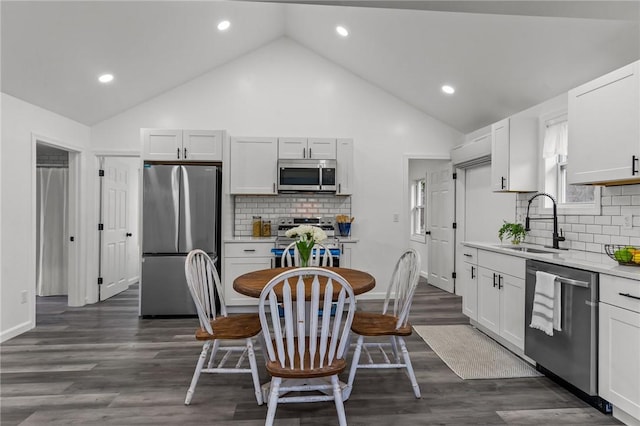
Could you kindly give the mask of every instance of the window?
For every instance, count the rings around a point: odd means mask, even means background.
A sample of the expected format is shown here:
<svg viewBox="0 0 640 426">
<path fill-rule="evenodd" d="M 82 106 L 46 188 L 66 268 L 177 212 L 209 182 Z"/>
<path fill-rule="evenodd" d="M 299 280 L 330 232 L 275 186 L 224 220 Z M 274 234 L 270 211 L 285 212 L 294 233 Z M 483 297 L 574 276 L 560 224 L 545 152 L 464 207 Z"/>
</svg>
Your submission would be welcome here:
<svg viewBox="0 0 640 426">
<path fill-rule="evenodd" d="M 600 203 L 599 188 L 589 185 L 571 185 L 567 183 L 567 167 L 570 157 L 568 150 L 568 128 L 567 113 L 556 115 L 542 119 L 544 183 L 544 191 L 555 197 L 561 214 L 599 214 Z M 543 208 L 551 208 L 552 204 L 550 200 L 545 199 Z"/>
<path fill-rule="evenodd" d="M 420 238 L 424 238 L 425 228 L 425 207 L 426 179 L 422 178 L 414 181 L 411 188 L 411 228 L 412 236 L 420 236 Z"/>
</svg>

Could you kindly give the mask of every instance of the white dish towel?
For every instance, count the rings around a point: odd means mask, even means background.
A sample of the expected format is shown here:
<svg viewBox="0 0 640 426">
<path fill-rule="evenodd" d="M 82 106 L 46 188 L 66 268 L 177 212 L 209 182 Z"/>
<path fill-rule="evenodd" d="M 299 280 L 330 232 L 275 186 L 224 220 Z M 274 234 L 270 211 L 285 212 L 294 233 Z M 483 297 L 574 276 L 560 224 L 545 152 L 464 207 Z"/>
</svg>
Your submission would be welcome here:
<svg viewBox="0 0 640 426">
<path fill-rule="evenodd" d="M 532 312 L 531 328 L 538 329 L 553 337 L 553 330 L 561 331 L 561 285 L 558 281 L 556 275 L 540 271 L 537 271 L 535 289 Z"/>
</svg>

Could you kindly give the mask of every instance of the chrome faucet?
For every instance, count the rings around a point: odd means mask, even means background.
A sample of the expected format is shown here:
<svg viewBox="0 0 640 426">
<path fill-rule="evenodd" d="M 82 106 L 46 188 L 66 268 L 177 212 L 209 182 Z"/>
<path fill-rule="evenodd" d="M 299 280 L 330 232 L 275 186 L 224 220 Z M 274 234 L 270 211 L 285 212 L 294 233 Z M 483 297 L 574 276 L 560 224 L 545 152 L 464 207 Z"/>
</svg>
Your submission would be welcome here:
<svg viewBox="0 0 640 426">
<path fill-rule="evenodd" d="M 558 233 L 557 205 L 554 197 L 546 193 L 538 193 L 531 197 L 528 201 L 527 211 L 525 221 L 525 230 L 528 231 L 530 230 L 530 220 L 553 220 L 553 243 L 551 247 L 555 249 L 560 249 L 559 244 L 560 241 L 565 241 L 565 238 L 562 234 L 562 230 Z M 539 196 L 545 196 L 551 199 L 553 203 L 553 217 L 549 217 L 529 218 L 529 211 L 532 201 Z"/>
</svg>

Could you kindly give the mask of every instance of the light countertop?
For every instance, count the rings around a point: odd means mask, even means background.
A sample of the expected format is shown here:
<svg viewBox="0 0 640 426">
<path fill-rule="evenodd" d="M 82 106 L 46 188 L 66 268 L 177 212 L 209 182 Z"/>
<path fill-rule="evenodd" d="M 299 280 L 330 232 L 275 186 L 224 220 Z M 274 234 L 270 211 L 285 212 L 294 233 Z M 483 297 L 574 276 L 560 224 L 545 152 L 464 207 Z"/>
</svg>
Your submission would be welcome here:
<svg viewBox="0 0 640 426">
<path fill-rule="evenodd" d="M 275 243 L 276 237 L 277 236 L 265 237 L 237 236 L 230 237 L 225 237 L 223 240 L 224 243 L 249 243 L 253 242 L 260 243 Z M 357 238 L 349 237 L 336 237 L 335 244 L 346 243 L 356 243 L 359 241 Z M 332 242 L 334 241 L 328 240 Z"/>
<path fill-rule="evenodd" d="M 554 253 L 537 253 L 517 251 L 508 248 L 509 244 L 500 244 L 481 242 L 470 242 L 461 242 L 465 246 L 530 259 L 549 262 L 550 263 L 622 277 L 640 281 L 640 266 L 626 266 L 620 265 L 614 260 L 605 254 L 574 250 L 556 250 L 547 248 L 537 245 L 523 243 L 519 246 L 542 249 L 551 251 Z"/>
</svg>

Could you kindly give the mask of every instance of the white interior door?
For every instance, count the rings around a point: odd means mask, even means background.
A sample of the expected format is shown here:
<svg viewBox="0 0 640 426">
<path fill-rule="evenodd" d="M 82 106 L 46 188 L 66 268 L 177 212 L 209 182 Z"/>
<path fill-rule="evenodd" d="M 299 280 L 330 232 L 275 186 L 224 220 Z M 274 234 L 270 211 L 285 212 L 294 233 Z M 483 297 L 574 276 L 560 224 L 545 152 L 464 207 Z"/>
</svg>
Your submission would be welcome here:
<svg viewBox="0 0 640 426">
<path fill-rule="evenodd" d="M 453 171 L 451 163 L 447 163 L 435 165 L 427 171 L 427 225 L 429 250 L 428 269 L 428 282 L 433 285 L 449 292 L 454 292 L 454 283 L 452 277 L 454 269 L 454 233 L 453 224 L 455 220 L 454 213 L 454 188 Z"/>
<path fill-rule="evenodd" d="M 103 158 L 104 175 L 101 180 L 102 184 L 102 197 L 101 222 L 103 226 L 101 233 L 101 258 L 100 273 L 103 281 L 100 287 L 100 300 L 104 300 L 128 289 L 127 260 L 127 239 L 130 232 L 128 228 L 129 220 L 129 209 L 128 188 L 130 176 L 129 167 L 124 161 L 114 158 Z"/>
</svg>

